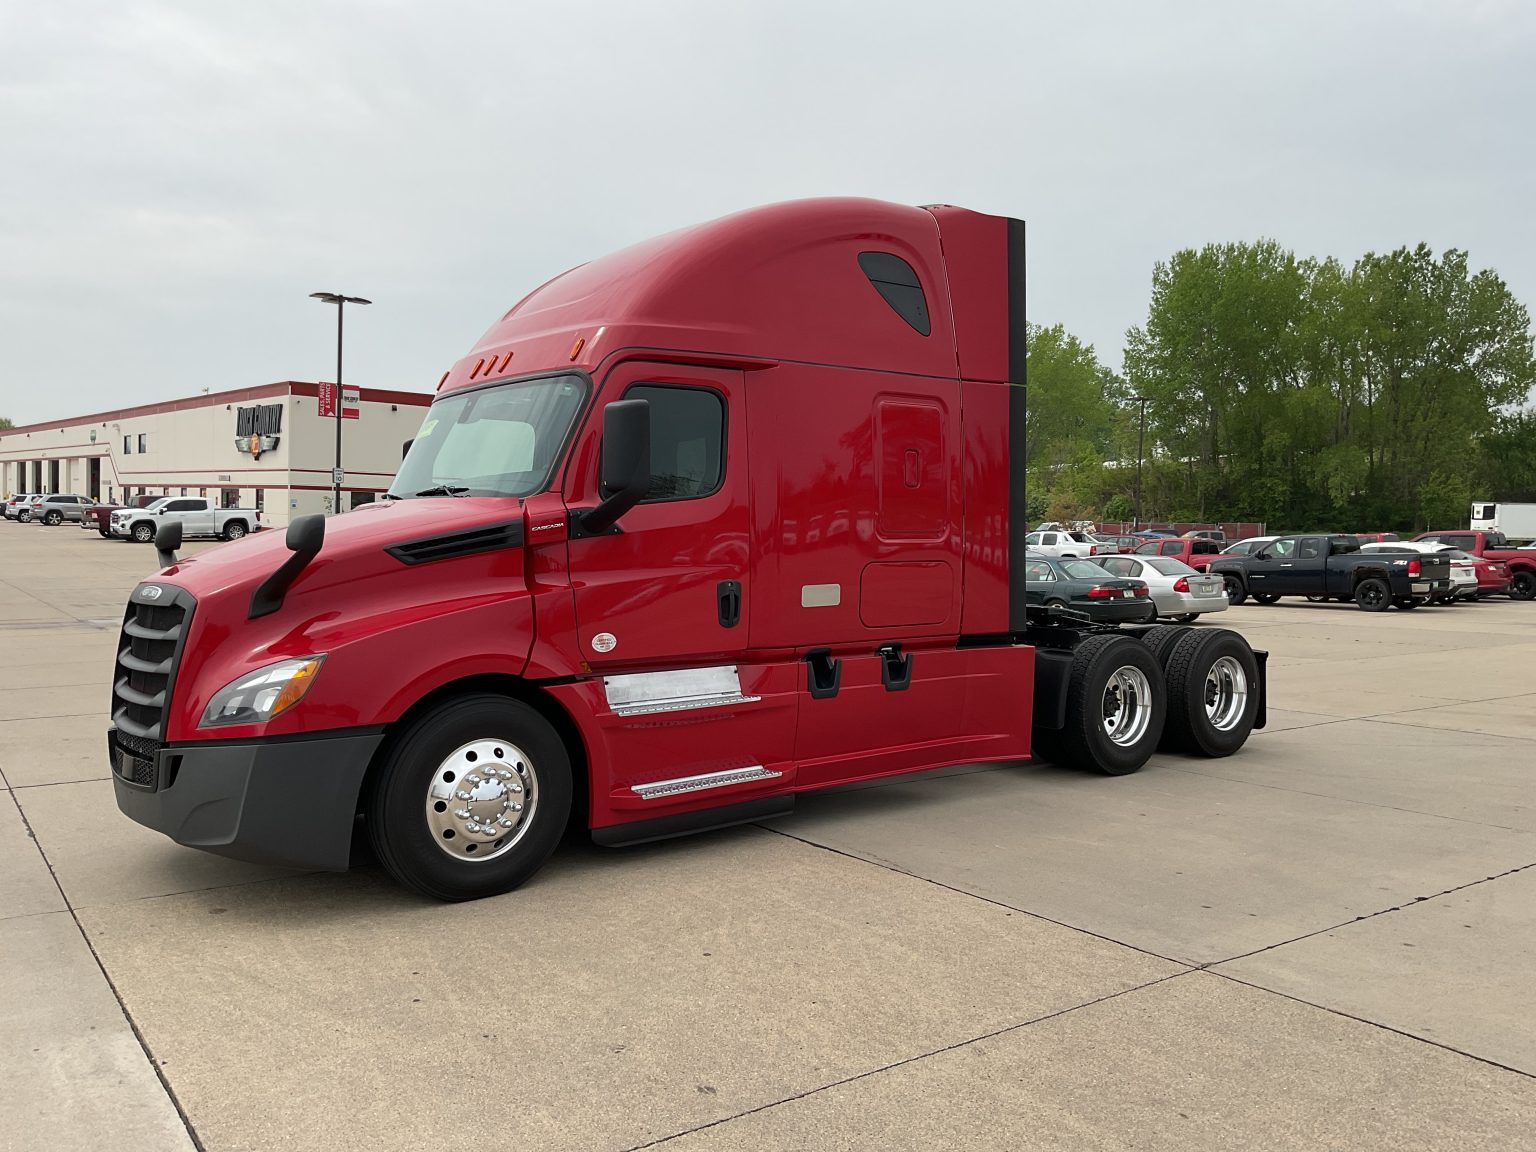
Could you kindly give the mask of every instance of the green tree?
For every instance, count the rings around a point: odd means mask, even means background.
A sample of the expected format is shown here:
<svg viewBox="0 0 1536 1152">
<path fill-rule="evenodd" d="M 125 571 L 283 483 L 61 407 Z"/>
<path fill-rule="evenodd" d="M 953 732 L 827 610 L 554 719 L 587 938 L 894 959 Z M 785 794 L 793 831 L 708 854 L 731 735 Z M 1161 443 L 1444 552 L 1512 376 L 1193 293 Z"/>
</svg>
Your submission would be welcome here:
<svg viewBox="0 0 1536 1152">
<path fill-rule="evenodd" d="M 1030 466 L 1066 464 L 1089 448 L 1103 455 L 1114 439 L 1116 415 L 1115 401 L 1124 388 L 1113 372 L 1100 362 L 1091 345 L 1084 344 L 1059 325 L 1048 327 L 1029 325 L 1027 332 L 1028 416 L 1025 447 L 1026 461 Z"/>
<path fill-rule="evenodd" d="M 8 430 L 14 427 L 13 421 L 7 417 L 0 417 L 0 431 Z"/>
</svg>

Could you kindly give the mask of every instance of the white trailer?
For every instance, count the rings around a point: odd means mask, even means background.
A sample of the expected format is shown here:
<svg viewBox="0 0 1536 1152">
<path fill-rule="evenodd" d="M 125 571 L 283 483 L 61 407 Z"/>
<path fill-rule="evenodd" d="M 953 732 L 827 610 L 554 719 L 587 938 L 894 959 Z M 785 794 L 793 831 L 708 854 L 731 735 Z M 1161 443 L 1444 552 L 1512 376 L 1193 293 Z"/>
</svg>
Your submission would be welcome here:
<svg viewBox="0 0 1536 1152">
<path fill-rule="evenodd" d="M 1478 502 L 1471 505 L 1470 529 L 1493 532 L 1501 532 L 1509 541 L 1525 541 L 1536 540 L 1536 503 L 1496 503 Z"/>
</svg>

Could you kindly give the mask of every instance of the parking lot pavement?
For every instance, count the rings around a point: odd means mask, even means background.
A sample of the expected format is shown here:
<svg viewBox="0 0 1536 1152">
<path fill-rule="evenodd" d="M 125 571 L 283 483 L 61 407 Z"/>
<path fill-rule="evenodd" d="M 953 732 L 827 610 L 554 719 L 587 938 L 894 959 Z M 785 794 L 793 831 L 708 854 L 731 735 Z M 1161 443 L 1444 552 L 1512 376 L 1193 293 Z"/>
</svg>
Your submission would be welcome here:
<svg viewBox="0 0 1536 1152">
<path fill-rule="evenodd" d="M 263 869 L 182 849 L 117 814 L 101 751 L 109 677 L 124 596 L 154 564 L 149 551 L 71 530 L 1 522 L 0 535 L 0 783 L 0 1057 L 11 1076 L 0 1099 L 0 1148 L 185 1149 L 398 1149 L 492 1143 L 521 1149 L 748 1148 L 1517 1148 L 1536 1127 L 1536 921 L 1536 691 L 1536 605 L 1504 601 L 1374 615 L 1341 606 L 1246 606 L 1213 618 L 1272 651 L 1272 726 L 1226 761 L 1160 756 L 1131 778 L 1090 778 L 1043 764 L 952 771 L 804 798 L 794 815 L 773 823 L 615 853 L 571 843 L 522 891 L 469 905 L 427 904 L 391 886 L 376 867 L 323 876 Z"/>
</svg>

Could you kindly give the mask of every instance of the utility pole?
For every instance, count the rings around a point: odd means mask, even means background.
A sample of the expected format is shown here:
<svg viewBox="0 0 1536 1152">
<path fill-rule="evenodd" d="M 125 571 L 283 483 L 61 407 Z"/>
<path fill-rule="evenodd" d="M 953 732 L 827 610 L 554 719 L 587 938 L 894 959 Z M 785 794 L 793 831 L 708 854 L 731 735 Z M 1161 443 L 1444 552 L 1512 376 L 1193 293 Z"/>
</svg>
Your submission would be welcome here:
<svg viewBox="0 0 1536 1152">
<path fill-rule="evenodd" d="M 1133 528 L 1139 528 L 1141 524 L 1142 512 L 1142 478 L 1146 420 L 1146 408 L 1149 398 L 1144 396 L 1132 396 L 1132 401 L 1140 404 L 1140 412 L 1135 492 L 1134 521 Z"/>
<path fill-rule="evenodd" d="M 343 388 L 342 380 L 343 366 L 343 324 L 345 303 L 368 305 L 372 302 L 366 299 L 328 292 L 315 292 L 310 297 L 337 306 L 337 366 L 334 388 L 335 456 L 333 474 L 333 513 L 341 513 L 342 438 Z"/>
</svg>

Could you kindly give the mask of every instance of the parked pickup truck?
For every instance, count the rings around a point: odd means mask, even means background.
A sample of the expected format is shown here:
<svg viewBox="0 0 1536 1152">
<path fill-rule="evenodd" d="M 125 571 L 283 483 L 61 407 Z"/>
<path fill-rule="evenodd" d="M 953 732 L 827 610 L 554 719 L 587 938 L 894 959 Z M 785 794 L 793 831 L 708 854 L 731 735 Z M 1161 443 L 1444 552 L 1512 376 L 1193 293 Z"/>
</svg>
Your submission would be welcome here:
<svg viewBox="0 0 1536 1152">
<path fill-rule="evenodd" d="M 1536 547 L 1510 548 L 1504 533 L 1478 530 L 1439 530 L 1424 532 L 1413 538 L 1417 541 L 1438 543 L 1456 548 L 1486 560 L 1505 563 L 1509 574 L 1509 594 L 1512 599 L 1523 600 L 1536 599 Z"/>
<path fill-rule="evenodd" d="M 112 536 L 141 543 L 153 542 L 158 525 L 168 520 L 181 520 L 183 537 L 217 537 L 226 540 L 238 539 L 261 528 L 257 510 L 235 508 L 219 509 L 206 497 L 163 497 L 141 509 L 121 509 L 110 513 L 109 530 Z"/>
<path fill-rule="evenodd" d="M 165 497 L 150 495 L 141 495 L 132 498 L 129 504 L 99 503 L 87 508 L 81 520 L 81 529 L 95 531 L 105 538 L 110 536 L 110 517 L 113 512 L 128 509 L 143 509 Z"/>
<path fill-rule="evenodd" d="M 1230 604 L 1239 605 L 1251 595 L 1259 604 L 1272 604 L 1286 595 L 1350 599 L 1366 611 L 1380 611 L 1395 605 L 1406 610 L 1451 593 L 1450 561 L 1441 556 L 1363 554 L 1357 537 L 1346 535 L 1283 536 L 1248 556 L 1222 555 L 1213 559 L 1208 571 L 1223 576 Z"/>
<path fill-rule="evenodd" d="M 1137 547 L 1134 553 L 1139 556 L 1160 556 L 1178 560 L 1198 571 L 1206 571 L 1212 562 L 1221 552 L 1223 545 L 1209 537 L 1182 537 L 1149 541 Z"/>
</svg>

